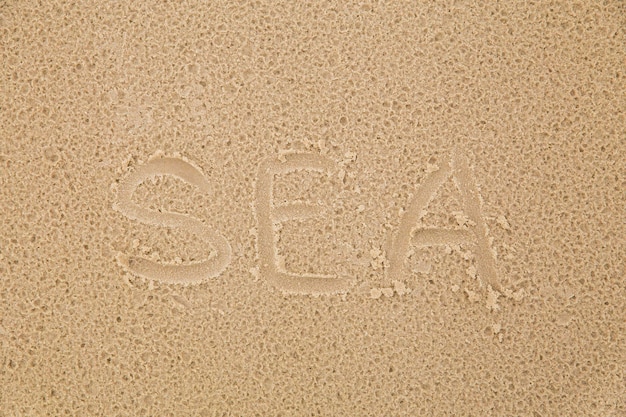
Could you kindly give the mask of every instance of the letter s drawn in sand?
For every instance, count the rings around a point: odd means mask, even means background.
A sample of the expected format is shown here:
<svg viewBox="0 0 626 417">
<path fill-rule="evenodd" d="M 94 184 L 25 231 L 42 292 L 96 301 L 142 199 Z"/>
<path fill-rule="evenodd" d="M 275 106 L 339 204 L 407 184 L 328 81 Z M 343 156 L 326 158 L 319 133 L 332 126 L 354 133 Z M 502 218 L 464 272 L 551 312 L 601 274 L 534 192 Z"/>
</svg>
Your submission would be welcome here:
<svg viewBox="0 0 626 417">
<path fill-rule="evenodd" d="M 306 218 L 319 215 L 321 207 L 294 203 L 275 207 L 273 203 L 273 183 L 275 174 L 282 174 L 299 170 L 330 172 L 334 171 L 334 163 L 327 158 L 316 154 L 304 153 L 285 154 L 283 158 L 272 158 L 262 161 L 259 168 L 256 189 L 256 212 L 258 233 L 257 244 L 261 275 L 274 287 L 286 293 L 295 294 L 307 294 L 314 295 L 347 292 L 353 283 L 346 278 L 328 275 L 302 274 L 297 274 L 279 270 L 276 259 L 276 244 L 277 236 L 274 229 L 274 225 L 288 220 Z"/>
<path fill-rule="evenodd" d="M 132 195 L 139 185 L 149 178 L 164 175 L 171 175 L 197 187 L 202 191 L 210 190 L 210 185 L 200 169 L 189 162 L 180 158 L 158 156 L 151 159 L 145 164 L 139 166 L 118 185 L 117 201 L 112 208 L 131 219 L 150 225 L 161 227 L 184 229 L 198 235 L 209 242 L 217 250 L 217 255 L 203 261 L 180 265 L 156 262 L 140 257 L 129 257 L 123 254 L 119 254 L 118 261 L 123 268 L 138 276 L 164 283 L 175 284 L 196 284 L 208 278 L 215 277 L 222 273 L 230 262 L 231 258 L 231 246 L 225 238 L 196 218 L 181 214 L 148 210 L 132 202 Z"/>
<path fill-rule="evenodd" d="M 494 289 L 499 291 L 501 286 L 497 276 L 494 255 L 490 247 L 487 228 L 481 212 L 481 199 L 466 157 L 457 149 L 453 153 L 450 164 L 445 163 L 436 171 L 429 174 L 417 190 L 408 207 L 401 218 L 398 230 L 389 254 L 389 261 L 388 280 L 399 280 L 407 256 L 407 252 L 410 244 L 418 246 L 430 246 L 452 244 L 472 244 L 476 259 L 476 266 L 479 276 Z M 437 191 L 451 176 L 460 192 L 464 213 L 473 224 L 464 230 L 428 228 L 414 229 L 424 212 L 423 211 L 434 197 Z"/>
</svg>

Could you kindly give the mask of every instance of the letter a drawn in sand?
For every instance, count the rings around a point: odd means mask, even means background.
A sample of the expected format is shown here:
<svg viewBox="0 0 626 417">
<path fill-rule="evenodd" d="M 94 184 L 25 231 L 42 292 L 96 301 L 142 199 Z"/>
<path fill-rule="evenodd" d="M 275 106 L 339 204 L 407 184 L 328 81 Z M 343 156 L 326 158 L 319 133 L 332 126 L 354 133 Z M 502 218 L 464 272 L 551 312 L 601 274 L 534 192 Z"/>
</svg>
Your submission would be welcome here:
<svg viewBox="0 0 626 417">
<path fill-rule="evenodd" d="M 172 175 L 206 192 L 210 189 L 210 185 L 200 169 L 183 159 L 171 157 L 155 157 L 137 168 L 120 183 L 117 196 L 117 201 L 113 208 L 129 218 L 143 223 L 160 227 L 184 229 L 195 234 L 208 241 L 218 253 L 214 256 L 204 261 L 180 265 L 156 262 L 140 257 L 129 257 L 123 254 L 118 255 L 118 262 L 126 269 L 135 275 L 165 283 L 174 284 L 196 284 L 208 278 L 215 277 L 222 273 L 230 262 L 231 256 L 231 247 L 226 239 L 201 221 L 187 215 L 165 212 L 161 212 L 145 209 L 132 202 L 132 196 L 137 187 L 147 179 L 155 176 Z"/>
<path fill-rule="evenodd" d="M 330 172 L 334 170 L 334 163 L 330 160 L 319 155 L 306 153 L 285 154 L 282 158 L 273 158 L 265 160 L 260 164 L 256 188 L 256 211 L 258 232 L 257 243 L 261 275 L 274 287 L 286 293 L 295 294 L 308 294 L 313 295 L 345 292 L 351 287 L 351 281 L 345 278 L 330 275 L 298 274 L 278 270 L 276 251 L 277 235 L 273 225 L 289 220 L 307 218 L 320 215 L 321 207 L 306 204 L 294 203 L 274 207 L 273 200 L 273 183 L 275 174 L 283 174 L 299 170 Z"/>
<path fill-rule="evenodd" d="M 497 275 L 494 255 L 490 247 L 488 236 L 488 230 L 481 212 L 481 199 L 466 157 L 456 149 L 452 157 L 451 164 L 446 163 L 436 171 L 429 174 L 420 186 L 400 220 L 400 224 L 389 255 L 389 261 L 388 280 L 400 280 L 402 271 L 410 244 L 423 247 L 430 246 L 456 244 L 467 244 L 472 245 L 475 255 L 477 272 L 480 278 L 490 285 L 493 289 L 500 290 L 500 285 Z M 473 224 L 466 229 L 415 228 L 417 223 L 424 214 L 424 210 L 435 195 L 438 189 L 452 176 L 456 186 L 460 191 L 464 213 Z"/>
</svg>

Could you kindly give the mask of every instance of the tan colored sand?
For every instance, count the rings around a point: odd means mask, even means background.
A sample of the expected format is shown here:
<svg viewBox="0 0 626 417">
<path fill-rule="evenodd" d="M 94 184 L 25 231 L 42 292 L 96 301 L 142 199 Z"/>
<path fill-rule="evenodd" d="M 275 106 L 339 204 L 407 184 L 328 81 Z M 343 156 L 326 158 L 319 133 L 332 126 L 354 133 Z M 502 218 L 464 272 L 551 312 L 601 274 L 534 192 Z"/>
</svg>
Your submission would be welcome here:
<svg viewBox="0 0 626 417">
<path fill-rule="evenodd" d="M 0 10 L 0 416 L 416 416 L 420 415 L 531 416 L 626 416 L 626 5 L 622 2 L 463 2 L 279 2 L 49 2 L 3 1 Z"/>
</svg>

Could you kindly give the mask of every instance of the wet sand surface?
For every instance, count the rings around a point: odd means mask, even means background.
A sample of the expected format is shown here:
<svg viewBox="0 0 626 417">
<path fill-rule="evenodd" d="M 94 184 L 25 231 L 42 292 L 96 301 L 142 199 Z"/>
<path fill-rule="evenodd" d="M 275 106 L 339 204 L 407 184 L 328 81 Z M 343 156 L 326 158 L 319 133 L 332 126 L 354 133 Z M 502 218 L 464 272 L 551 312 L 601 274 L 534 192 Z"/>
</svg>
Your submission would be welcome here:
<svg viewBox="0 0 626 417">
<path fill-rule="evenodd" d="M 477 4 L 470 2 L 212 2 L 90 2 L 75 4 L 0 1 L 0 416 L 415 416 L 419 415 L 526 416 L 626 416 L 626 12 L 623 1 Z"/>
</svg>

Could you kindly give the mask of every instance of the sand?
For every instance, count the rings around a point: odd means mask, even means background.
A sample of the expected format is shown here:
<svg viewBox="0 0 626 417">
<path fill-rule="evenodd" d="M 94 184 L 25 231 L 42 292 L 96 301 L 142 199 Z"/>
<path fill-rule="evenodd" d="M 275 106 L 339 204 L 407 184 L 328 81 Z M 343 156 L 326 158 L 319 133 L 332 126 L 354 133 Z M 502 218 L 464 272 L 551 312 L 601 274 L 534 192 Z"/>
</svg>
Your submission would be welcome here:
<svg viewBox="0 0 626 417">
<path fill-rule="evenodd" d="M 626 7 L 624 2 L 358 2 L 51 2 L 3 1 L 0 12 L 0 416 L 566 416 L 626 416 Z"/>
</svg>

